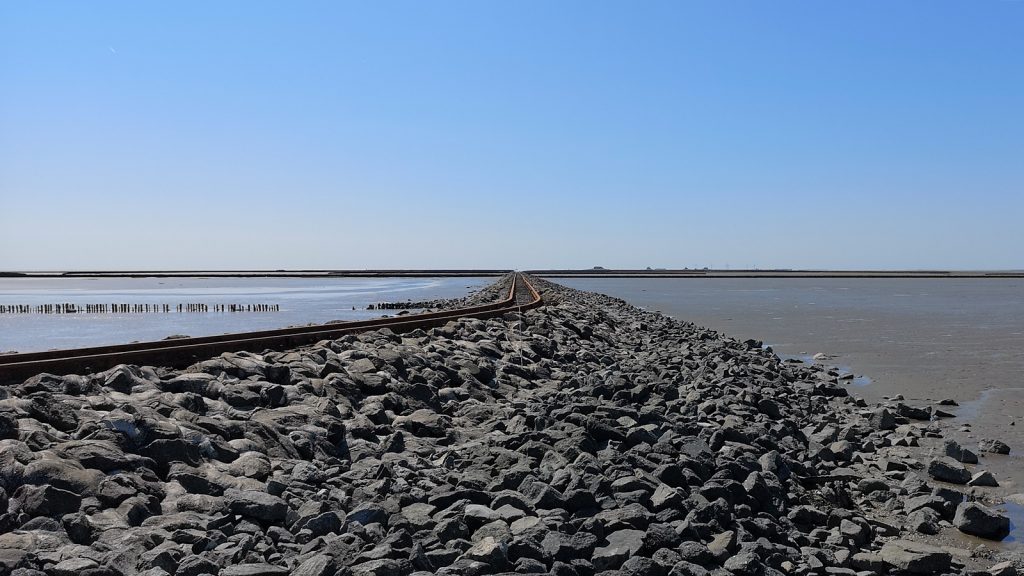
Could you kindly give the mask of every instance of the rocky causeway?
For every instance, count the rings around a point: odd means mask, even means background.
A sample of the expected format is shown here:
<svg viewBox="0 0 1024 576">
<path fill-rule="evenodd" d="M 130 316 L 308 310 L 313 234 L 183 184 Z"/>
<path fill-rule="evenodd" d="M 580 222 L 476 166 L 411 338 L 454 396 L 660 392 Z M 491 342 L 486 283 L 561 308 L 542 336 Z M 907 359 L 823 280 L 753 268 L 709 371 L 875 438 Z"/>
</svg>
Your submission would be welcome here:
<svg viewBox="0 0 1024 576">
<path fill-rule="evenodd" d="M 466 318 L 437 328 L 397 334 L 381 329 L 288 351 L 225 354 L 182 369 L 124 365 L 99 374 L 60 376 L 42 374 L 0 390 L 0 576 L 78 575 L 215 576 L 358 576 L 519 574 L 701 576 L 970 574 L 1008 576 L 1024 566 L 1020 549 L 1002 542 L 1014 529 L 987 461 L 1004 457 L 1008 447 L 993 437 L 968 446 L 944 437 L 952 414 L 946 405 L 913 405 L 896 396 L 872 404 L 857 398 L 838 370 L 781 359 L 757 340 L 742 341 L 611 298 L 532 279 L 546 301 L 544 307 L 487 320 Z M 459 306 L 500 298 L 511 280 L 507 277 L 472 297 L 438 305 Z"/>
</svg>

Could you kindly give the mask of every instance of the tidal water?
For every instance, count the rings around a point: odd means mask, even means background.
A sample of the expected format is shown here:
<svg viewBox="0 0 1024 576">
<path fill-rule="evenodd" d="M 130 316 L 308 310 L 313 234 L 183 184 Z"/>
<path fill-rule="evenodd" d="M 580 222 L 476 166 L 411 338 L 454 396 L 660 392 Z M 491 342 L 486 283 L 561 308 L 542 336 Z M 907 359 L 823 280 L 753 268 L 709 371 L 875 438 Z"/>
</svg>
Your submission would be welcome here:
<svg viewBox="0 0 1024 576">
<path fill-rule="evenodd" d="M 382 301 L 398 301 L 461 297 L 492 282 L 492 278 L 212 278 L 0 278 L 0 305 L 77 304 L 148 304 L 153 305 L 199 303 L 212 307 L 218 304 L 279 304 L 280 312 L 243 312 L 91 314 L 0 314 L 0 350 L 25 352 L 155 340 L 172 335 L 198 336 L 276 328 L 337 320 L 359 320 L 397 313 L 393 311 L 367 311 L 367 305 Z"/>
</svg>

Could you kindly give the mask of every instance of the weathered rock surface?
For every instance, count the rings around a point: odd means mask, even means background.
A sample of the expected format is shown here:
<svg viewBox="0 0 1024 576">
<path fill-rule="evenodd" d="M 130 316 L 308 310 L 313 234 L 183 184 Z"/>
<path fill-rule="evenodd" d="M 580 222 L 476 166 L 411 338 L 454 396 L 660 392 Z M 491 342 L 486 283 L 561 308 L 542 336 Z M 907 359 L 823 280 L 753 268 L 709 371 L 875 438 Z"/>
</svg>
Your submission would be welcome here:
<svg viewBox="0 0 1024 576">
<path fill-rule="evenodd" d="M 935 458 L 930 461 L 927 469 L 929 476 L 937 480 L 958 484 L 967 484 L 971 478 L 971 473 L 961 464 L 956 460 L 946 455 L 945 457 Z"/>
<path fill-rule="evenodd" d="M 965 502 L 958 506 L 953 522 L 954 526 L 962 532 L 988 539 L 1001 540 L 1009 534 L 1010 525 L 1009 518 L 998 512 L 975 502 Z"/>
<path fill-rule="evenodd" d="M 951 565 L 951 554 L 938 547 L 905 540 L 892 540 L 881 547 L 880 556 L 883 561 L 891 566 L 912 574 L 941 574 L 947 572 Z"/>
<path fill-rule="evenodd" d="M 1010 447 L 1002 441 L 994 439 L 982 439 L 980 442 L 979 447 L 982 452 L 992 453 L 1006 455 L 1010 453 Z"/>
</svg>

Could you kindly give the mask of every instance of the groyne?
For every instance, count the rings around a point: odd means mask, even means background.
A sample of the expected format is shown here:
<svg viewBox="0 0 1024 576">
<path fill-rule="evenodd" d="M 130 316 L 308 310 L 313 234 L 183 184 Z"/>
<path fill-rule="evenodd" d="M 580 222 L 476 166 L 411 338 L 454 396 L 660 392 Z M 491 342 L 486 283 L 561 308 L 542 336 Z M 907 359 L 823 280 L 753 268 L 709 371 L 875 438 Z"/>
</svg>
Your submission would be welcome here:
<svg viewBox="0 0 1024 576">
<path fill-rule="evenodd" d="M 227 353 L 181 368 L 123 365 L 96 374 L 38 375 L 0 390 L 0 530 L 0 570 L 46 573 L 276 575 L 492 574 L 505 572 L 592 575 L 825 575 L 1009 573 L 999 550 L 966 548 L 942 537 L 968 532 L 997 542 L 1009 525 L 988 498 L 970 456 L 982 447 L 948 446 L 944 455 L 922 456 L 912 451 L 922 438 L 941 434 L 942 408 L 908 405 L 899 398 L 874 406 L 852 397 L 838 374 L 823 367 L 782 361 L 759 342 L 734 340 L 713 331 L 638 309 L 618 300 L 535 280 L 546 305 L 487 318 L 457 318 L 435 327 L 398 333 L 386 329 L 341 336 L 286 350 Z"/>
<path fill-rule="evenodd" d="M 0 314 L 140 314 L 163 313 L 252 312 L 280 312 L 280 305 L 263 303 L 229 304 L 186 303 L 170 304 L 151 303 L 135 304 L 131 303 L 95 304 L 59 303 L 55 304 L 15 305 L 0 305 Z"/>
</svg>

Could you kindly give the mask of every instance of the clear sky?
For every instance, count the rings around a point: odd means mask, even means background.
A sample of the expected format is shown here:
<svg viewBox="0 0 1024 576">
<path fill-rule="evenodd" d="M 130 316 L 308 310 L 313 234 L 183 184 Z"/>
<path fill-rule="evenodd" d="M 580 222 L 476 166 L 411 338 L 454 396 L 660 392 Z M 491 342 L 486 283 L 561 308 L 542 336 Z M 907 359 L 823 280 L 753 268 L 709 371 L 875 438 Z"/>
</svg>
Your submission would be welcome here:
<svg viewBox="0 0 1024 576">
<path fill-rule="evenodd" d="M 64 269 L 554 267 L 1024 268 L 1024 0 L 669 1 L 265 2 L 9 2 L 0 2 L 0 269 Z"/>
</svg>

